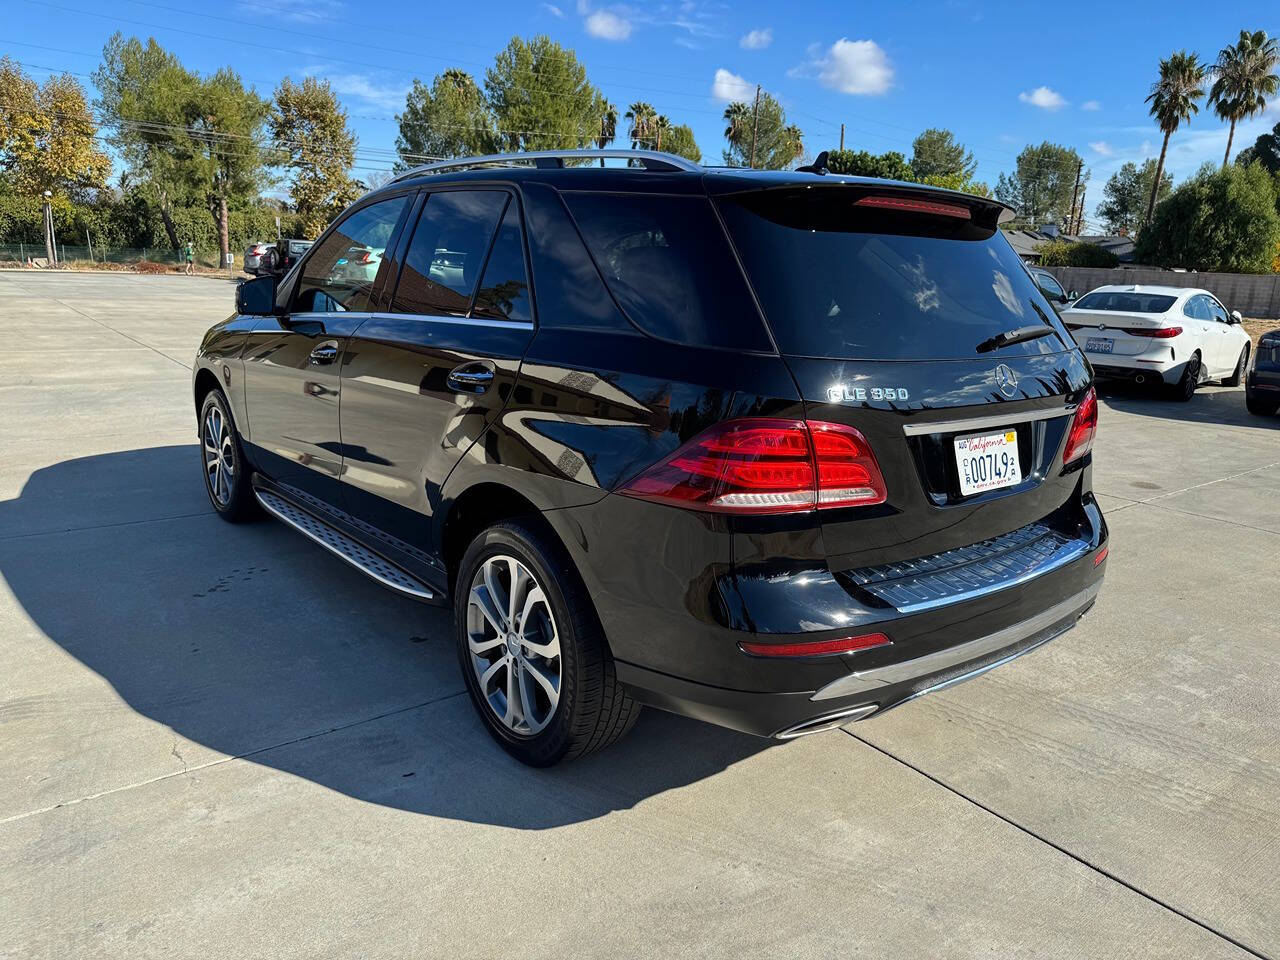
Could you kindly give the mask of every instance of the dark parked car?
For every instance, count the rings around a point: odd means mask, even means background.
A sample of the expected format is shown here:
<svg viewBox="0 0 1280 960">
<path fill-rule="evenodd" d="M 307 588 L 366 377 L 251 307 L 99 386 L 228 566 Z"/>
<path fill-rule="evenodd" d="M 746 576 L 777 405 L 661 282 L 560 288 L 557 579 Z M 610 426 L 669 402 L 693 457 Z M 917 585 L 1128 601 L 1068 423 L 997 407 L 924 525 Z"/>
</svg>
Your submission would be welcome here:
<svg viewBox="0 0 1280 960">
<path fill-rule="evenodd" d="M 1053 274 L 1041 267 L 1029 266 L 1028 271 L 1032 276 L 1044 297 L 1052 303 L 1064 308 L 1070 305 L 1079 295 L 1076 291 L 1066 292 Z"/>
<path fill-rule="evenodd" d="M 208 494 L 220 516 L 239 521 L 260 506 L 398 593 L 454 607 L 457 652 L 470 696 L 491 735 L 522 762 L 545 765 L 605 746 L 626 732 L 645 703 L 763 736 L 787 739 L 873 715 L 1001 664 L 1070 629 L 1099 595 L 1109 539 L 1090 479 L 1098 407 L 1087 362 L 996 226 L 1006 209 L 994 201 L 914 184 L 801 172 L 710 170 L 662 153 L 604 151 L 628 167 L 595 167 L 599 152 L 524 155 L 435 165 L 406 173 L 348 209 L 280 282 L 265 276 L 238 287 L 236 314 L 210 329 L 196 357 L 194 388 Z M 355 247 L 386 251 L 374 276 L 333 269 Z"/>
<path fill-rule="evenodd" d="M 1254 362 L 1248 372 L 1245 383 L 1247 408 L 1252 413 L 1260 415 L 1275 415 L 1280 408 L 1280 328 L 1263 333 L 1258 341 Z"/>
</svg>

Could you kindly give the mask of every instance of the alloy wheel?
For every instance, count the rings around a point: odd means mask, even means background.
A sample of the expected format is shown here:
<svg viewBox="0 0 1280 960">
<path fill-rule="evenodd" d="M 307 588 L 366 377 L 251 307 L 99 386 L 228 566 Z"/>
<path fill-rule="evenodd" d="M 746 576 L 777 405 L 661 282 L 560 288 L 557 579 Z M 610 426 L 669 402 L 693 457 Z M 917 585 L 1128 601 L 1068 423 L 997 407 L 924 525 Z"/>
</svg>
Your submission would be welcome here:
<svg viewBox="0 0 1280 960">
<path fill-rule="evenodd" d="M 547 596 L 528 567 L 510 555 L 497 555 L 487 558 L 475 573 L 468 597 L 466 627 L 469 657 L 482 697 L 500 724 L 516 736 L 531 737 L 542 731 L 552 719 L 559 703 L 562 679 L 561 647 L 555 619 Z"/>
<path fill-rule="evenodd" d="M 202 441 L 203 445 L 207 483 L 211 495 L 219 507 L 227 507 L 231 501 L 236 468 L 235 457 L 235 448 L 230 426 L 220 407 L 215 404 L 209 407 L 204 420 Z"/>
</svg>

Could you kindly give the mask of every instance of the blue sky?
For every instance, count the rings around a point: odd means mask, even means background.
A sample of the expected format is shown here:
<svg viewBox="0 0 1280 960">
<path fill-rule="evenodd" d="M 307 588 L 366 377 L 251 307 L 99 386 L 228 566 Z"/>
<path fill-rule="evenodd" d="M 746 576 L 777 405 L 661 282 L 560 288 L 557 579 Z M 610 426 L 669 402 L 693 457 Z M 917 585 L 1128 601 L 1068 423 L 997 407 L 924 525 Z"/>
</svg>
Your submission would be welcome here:
<svg viewBox="0 0 1280 960">
<path fill-rule="evenodd" d="M 479 76 L 511 36 L 546 33 L 578 53 L 592 81 L 619 107 L 643 98 L 678 123 L 691 124 L 707 162 L 718 162 L 723 143 L 720 116 L 728 96 L 748 97 L 757 82 L 776 95 L 803 130 L 811 152 L 836 145 L 843 121 L 848 148 L 909 153 L 912 137 L 926 126 L 946 126 L 976 152 L 979 178 L 992 184 L 1025 144 L 1049 139 L 1078 149 L 1093 172 L 1086 209 L 1091 218 L 1107 177 L 1123 162 L 1158 153 L 1161 140 L 1143 104 L 1159 58 L 1183 46 L 1211 59 L 1244 28 L 1280 31 L 1280 5 L 1259 3 L 1080 3 L 1055 5 L 954 0 L 907 3 L 728 2 L 695 0 L 641 4 L 582 0 L 422 4 L 388 0 L 239 0 L 219 5 L 163 0 L 9 0 L 0 48 L 40 77 L 50 68 L 86 75 L 96 66 L 104 40 L 115 30 L 156 38 L 191 67 L 206 72 L 228 64 L 267 95 L 284 74 L 325 76 L 340 94 L 360 139 L 358 173 L 389 167 L 397 113 L 414 75 L 426 80 L 452 65 Z M 1226 127 L 1204 111 L 1172 140 L 1168 167 L 1179 180 L 1207 160 L 1220 160 L 1226 141 Z M 1280 120 L 1279 104 L 1237 130 L 1237 150 Z"/>
</svg>

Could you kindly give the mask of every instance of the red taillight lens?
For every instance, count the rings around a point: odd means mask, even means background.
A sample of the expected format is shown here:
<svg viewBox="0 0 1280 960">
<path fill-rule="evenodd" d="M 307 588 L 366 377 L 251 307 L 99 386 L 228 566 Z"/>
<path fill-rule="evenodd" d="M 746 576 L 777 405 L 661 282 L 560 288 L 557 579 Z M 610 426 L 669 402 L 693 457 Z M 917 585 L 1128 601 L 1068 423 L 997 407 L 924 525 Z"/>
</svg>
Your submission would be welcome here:
<svg viewBox="0 0 1280 960">
<path fill-rule="evenodd" d="M 1090 451 L 1097 428 L 1098 412 L 1096 393 L 1092 385 L 1076 410 L 1069 432 L 1063 458 L 1064 466 L 1082 457 Z"/>
<path fill-rule="evenodd" d="M 1148 328 L 1124 328 L 1125 333 L 1133 336 L 1154 338 L 1159 339 L 1166 339 L 1175 337 L 1181 334 L 1184 330 L 1179 326 L 1172 326 L 1168 327 Z"/>
<path fill-rule="evenodd" d="M 666 459 L 627 483 L 620 492 L 641 498 L 698 509 L 722 512 L 769 514 L 878 503 L 886 500 L 886 487 L 869 445 L 859 431 L 847 426 L 822 422 L 760 418 L 727 421 L 701 433 Z"/>
<path fill-rule="evenodd" d="M 369 251 L 365 251 L 361 256 L 359 262 L 362 264 L 368 264 L 373 262 L 373 254 Z"/>
<path fill-rule="evenodd" d="M 887 196 L 872 195 L 860 198 L 854 205 L 864 207 L 875 207 L 910 212 L 934 214 L 968 220 L 973 216 L 966 206 L 915 199 Z"/>
<path fill-rule="evenodd" d="M 741 642 L 739 647 L 749 654 L 767 657 L 804 657 L 846 654 L 890 644 L 892 641 L 882 633 L 870 634 L 832 640 L 791 643 L 771 643 Z"/>
</svg>

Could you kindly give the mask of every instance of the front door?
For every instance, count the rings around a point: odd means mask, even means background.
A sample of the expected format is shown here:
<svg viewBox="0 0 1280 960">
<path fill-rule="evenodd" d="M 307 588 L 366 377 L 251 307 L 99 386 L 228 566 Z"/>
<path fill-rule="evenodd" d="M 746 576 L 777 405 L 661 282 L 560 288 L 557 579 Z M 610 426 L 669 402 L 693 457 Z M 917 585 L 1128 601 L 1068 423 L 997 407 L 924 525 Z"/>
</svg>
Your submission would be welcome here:
<svg viewBox="0 0 1280 960">
<path fill-rule="evenodd" d="M 254 327 L 245 352 L 245 386 L 251 460 L 272 480 L 299 493 L 333 504 L 338 501 L 342 461 L 339 431 L 340 364 L 348 338 L 370 315 L 374 297 L 384 283 L 380 258 L 371 266 L 349 256 L 351 249 L 382 251 L 393 241 L 412 197 L 409 193 L 358 208 L 347 215 L 307 255 L 295 280 L 280 293 L 286 310 L 281 316 L 264 318 Z"/>
<path fill-rule="evenodd" d="M 426 548 L 441 485 L 456 462 L 499 413 L 510 393 L 534 328 L 518 200 L 504 189 L 438 190 L 430 193 L 401 256 L 403 263 L 388 312 L 375 314 L 352 336 L 343 365 L 342 436 L 344 453 L 343 491 L 348 510 L 358 518 L 416 549 Z"/>
</svg>

